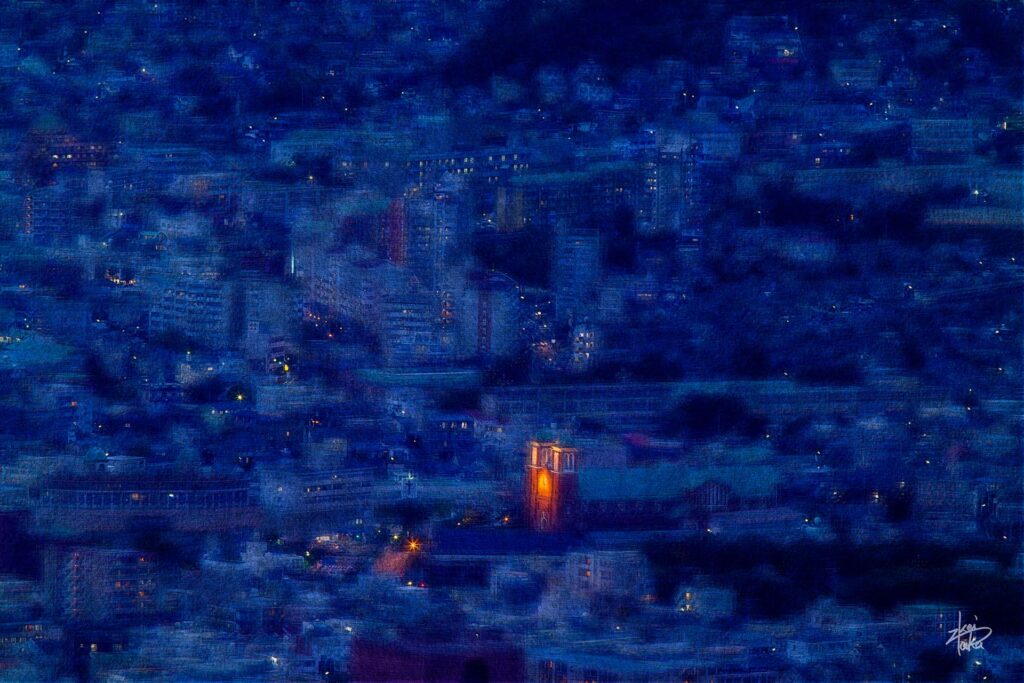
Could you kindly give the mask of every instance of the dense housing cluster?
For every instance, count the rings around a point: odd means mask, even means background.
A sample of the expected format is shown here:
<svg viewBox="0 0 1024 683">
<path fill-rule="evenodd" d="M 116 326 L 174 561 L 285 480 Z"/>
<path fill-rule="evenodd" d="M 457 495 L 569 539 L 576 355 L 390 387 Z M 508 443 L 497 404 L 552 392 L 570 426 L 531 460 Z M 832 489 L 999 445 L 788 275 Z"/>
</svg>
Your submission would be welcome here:
<svg viewBox="0 0 1024 683">
<path fill-rule="evenodd" d="M 0 8 L 0 680 L 20 681 L 341 681 L 744 682 L 1024 680 L 1021 452 L 1022 6 L 1012 2 L 512 0 L 210 0 L 8 0 Z M 983 648 L 961 653 L 946 640 L 961 618 L 993 630 Z"/>
</svg>

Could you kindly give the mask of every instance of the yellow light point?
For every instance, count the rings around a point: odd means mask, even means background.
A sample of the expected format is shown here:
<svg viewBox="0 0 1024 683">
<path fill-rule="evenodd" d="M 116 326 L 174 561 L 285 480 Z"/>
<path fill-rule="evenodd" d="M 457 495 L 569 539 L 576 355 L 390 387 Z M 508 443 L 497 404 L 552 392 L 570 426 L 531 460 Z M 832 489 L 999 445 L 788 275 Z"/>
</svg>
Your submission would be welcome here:
<svg viewBox="0 0 1024 683">
<path fill-rule="evenodd" d="M 284 364 L 283 366 L 283 370 L 286 374 L 287 373 L 290 371 L 290 368 L 288 364 Z"/>
<path fill-rule="evenodd" d="M 415 552 L 421 549 L 421 543 L 415 539 L 411 539 L 409 542 L 407 547 L 410 552 Z"/>
<path fill-rule="evenodd" d="M 236 395 L 236 399 L 237 401 L 241 401 L 245 399 L 244 398 L 243 394 L 240 393 Z"/>
</svg>

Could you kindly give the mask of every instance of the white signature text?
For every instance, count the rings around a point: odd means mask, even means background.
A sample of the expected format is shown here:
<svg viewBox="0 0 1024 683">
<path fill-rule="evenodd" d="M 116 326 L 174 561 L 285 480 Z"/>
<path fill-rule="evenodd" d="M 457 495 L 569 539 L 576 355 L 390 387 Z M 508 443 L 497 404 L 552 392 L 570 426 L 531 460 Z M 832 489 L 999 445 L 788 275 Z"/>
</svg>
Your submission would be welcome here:
<svg viewBox="0 0 1024 683">
<path fill-rule="evenodd" d="M 992 629 L 988 627 L 980 627 L 975 624 L 962 624 L 962 615 L 958 611 L 958 624 L 957 628 L 949 630 L 950 636 L 945 644 L 948 645 L 955 642 L 958 656 L 963 652 L 979 649 L 984 649 L 982 642 L 992 635 Z"/>
</svg>

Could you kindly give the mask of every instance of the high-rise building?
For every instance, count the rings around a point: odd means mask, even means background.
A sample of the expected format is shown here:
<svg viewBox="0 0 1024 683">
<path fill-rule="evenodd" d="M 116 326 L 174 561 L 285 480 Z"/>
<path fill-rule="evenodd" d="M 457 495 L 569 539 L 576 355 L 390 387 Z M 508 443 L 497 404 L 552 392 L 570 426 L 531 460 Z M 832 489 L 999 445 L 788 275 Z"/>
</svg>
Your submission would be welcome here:
<svg viewBox="0 0 1024 683">
<path fill-rule="evenodd" d="M 443 311 L 441 299 L 432 293 L 410 292 L 405 294 L 386 297 L 380 307 L 380 324 L 381 350 L 385 364 L 394 367 L 432 365 L 448 359 L 452 350 L 444 335 L 445 327 L 441 315 Z"/>
<path fill-rule="evenodd" d="M 151 310 L 149 326 L 150 334 L 183 333 L 213 347 L 222 345 L 227 341 L 231 318 L 231 298 L 229 289 L 223 281 L 215 277 L 182 277 L 165 288 L 158 296 Z"/>
<path fill-rule="evenodd" d="M 661 149 L 658 156 L 655 180 L 655 223 L 657 230 L 680 235 L 688 235 L 699 229 L 700 221 L 702 217 L 703 195 L 701 191 L 700 144 L 687 139 L 674 142 Z"/>
<path fill-rule="evenodd" d="M 391 201 L 385 213 L 383 241 L 384 258 L 389 262 L 399 266 L 405 265 L 406 259 L 407 241 L 405 207 L 403 199 L 397 198 Z"/>
<path fill-rule="evenodd" d="M 581 319 L 595 305 L 596 287 L 600 277 L 601 250 L 599 233 L 595 229 L 562 225 L 556 230 L 552 263 L 551 283 L 554 290 L 555 314 L 561 321 L 573 318 Z"/>
<path fill-rule="evenodd" d="M 579 373 L 584 372 L 591 368 L 596 358 L 597 344 L 597 337 L 595 328 L 587 319 L 574 325 L 571 335 L 572 354 L 570 367 L 570 371 Z"/>
<path fill-rule="evenodd" d="M 514 353 L 518 340 L 519 324 L 519 289 L 515 281 L 500 272 L 471 274 L 459 295 L 459 303 L 456 313 L 456 321 L 459 328 L 463 354 L 487 357 L 504 356 Z"/>
<path fill-rule="evenodd" d="M 464 219 L 462 202 L 459 198 L 460 185 L 452 176 L 447 176 L 430 191 L 413 189 L 406 201 L 405 226 L 405 263 L 426 287 L 441 288 L 453 277 L 452 268 L 455 264 L 456 247 L 460 239 L 462 230 L 467 223 Z"/>
<path fill-rule="evenodd" d="M 47 551 L 44 563 L 44 580 L 50 608 L 55 616 L 73 620 L 97 623 L 135 619 L 155 614 L 157 574 L 153 558 L 149 553 L 123 548 L 107 548 L 80 546 L 67 547 L 51 546 Z"/>
</svg>

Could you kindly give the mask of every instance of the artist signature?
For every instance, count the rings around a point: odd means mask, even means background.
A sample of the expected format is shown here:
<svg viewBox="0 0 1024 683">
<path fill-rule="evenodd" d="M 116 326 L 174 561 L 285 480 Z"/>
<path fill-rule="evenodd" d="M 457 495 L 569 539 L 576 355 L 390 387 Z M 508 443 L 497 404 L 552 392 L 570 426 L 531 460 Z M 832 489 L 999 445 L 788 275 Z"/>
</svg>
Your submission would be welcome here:
<svg viewBox="0 0 1024 683">
<path fill-rule="evenodd" d="M 963 652 L 979 649 L 984 649 L 982 642 L 992 635 L 992 629 L 988 627 L 979 627 L 975 623 L 962 625 L 962 615 L 958 611 L 958 624 L 957 628 L 947 631 L 951 634 L 945 645 L 956 642 L 957 652 L 958 656 Z"/>
</svg>

